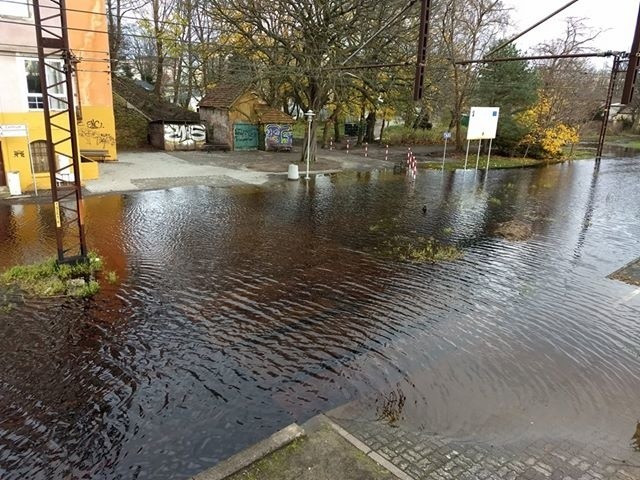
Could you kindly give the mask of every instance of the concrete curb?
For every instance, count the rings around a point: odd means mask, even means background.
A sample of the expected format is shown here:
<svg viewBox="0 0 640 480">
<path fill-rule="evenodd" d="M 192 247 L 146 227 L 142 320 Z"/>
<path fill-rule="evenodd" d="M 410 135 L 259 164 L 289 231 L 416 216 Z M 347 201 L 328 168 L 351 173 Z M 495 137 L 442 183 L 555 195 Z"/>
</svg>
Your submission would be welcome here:
<svg viewBox="0 0 640 480">
<path fill-rule="evenodd" d="M 335 423 L 329 418 L 323 415 L 323 420 L 335 431 L 342 437 L 363 453 L 382 467 L 401 480 L 415 480 L 414 478 L 403 471 L 387 460 L 364 443 Z"/>
<path fill-rule="evenodd" d="M 256 461 L 285 446 L 305 434 L 304 430 L 298 425 L 294 423 L 275 433 L 269 437 L 221 462 L 215 466 L 198 474 L 191 479 L 195 480 L 221 480 L 247 467 Z"/>
</svg>

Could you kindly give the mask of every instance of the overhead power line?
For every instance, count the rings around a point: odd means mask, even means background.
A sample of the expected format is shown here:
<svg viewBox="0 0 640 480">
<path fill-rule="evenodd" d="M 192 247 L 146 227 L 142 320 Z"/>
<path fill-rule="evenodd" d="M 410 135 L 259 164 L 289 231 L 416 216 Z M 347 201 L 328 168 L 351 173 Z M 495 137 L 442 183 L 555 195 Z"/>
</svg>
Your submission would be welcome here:
<svg viewBox="0 0 640 480">
<path fill-rule="evenodd" d="M 486 56 L 486 58 L 494 54 L 500 50 L 511 44 L 523 36 L 539 26 L 552 18 L 570 6 L 574 4 L 580 0 L 572 0 L 566 4 L 562 7 L 550 14 L 545 17 L 541 20 L 536 23 L 510 39 L 502 43 L 495 48 L 490 51 Z"/>
<path fill-rule="evenodd" d="M 111 16 L 107 13 L 81 9 L 67 8 L 61 9 L 57 7 L 49 5 L 40 5 L 41 10 L 48 9 L 52 9 L 58 11 L 62 10 L 66 12 L 77 13 L 85 13 L 107 17 L 107 18 Z M 27 2 L 15 0 L 1 0 L 5 3 L 25 6 L 29 7 L 31 4 Z M 186 25 L 179 22 L 175 22 L 164 20 L 158 20 L 158 23 L 174 26 L 183 27 Z M 122 19 L 133 20 L 138 21 L 143 20 L 142 18 L 133 16 L 125 15 L 115 15 L 113 16 Z"/>
</svg>

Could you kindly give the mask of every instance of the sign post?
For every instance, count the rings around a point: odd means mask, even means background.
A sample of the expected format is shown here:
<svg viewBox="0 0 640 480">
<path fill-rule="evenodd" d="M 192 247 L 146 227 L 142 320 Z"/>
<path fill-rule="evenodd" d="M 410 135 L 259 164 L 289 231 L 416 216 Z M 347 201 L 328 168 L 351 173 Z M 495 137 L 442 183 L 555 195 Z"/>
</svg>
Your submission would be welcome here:
<svg viewBox="0 0 640 480">
<path fill-rule="evenodd" d="M 467 158 L 465 161 L 465 171 L 467 166 L 469 144 L 471 140 L 477 140 L 479 141 L 476 165 L 476 171 L 478 168 L 482 140 L 486 139 L 490 140 L 490 144 L 487 162 L 487 170 L 489 166 L 489 160 L 491 152 L 492 141 L 496 136 L 497 128 L 499 117 L 499 107 L 472 107 L 469 116 L 469 124 L 467 132 L 467 138 L 468 142 L 467 151 Z"/>
<path fill-rule="evenodd" d="M 27 137 L 27 129 L 26 125 L 14 124 L 0 124 L 0 138 L 21 137 Z"/>
<path fill-rule="evenodd" d="M 446 158 L 447 144 L 448 140 L 451 139 L 452 134 L 450 134 L 452 133 L 448 131 L 443 133 L 444 145 L 443 157 L 442 162 L 442 169 L 444 172 L 445 158 Z"/>
</svg>

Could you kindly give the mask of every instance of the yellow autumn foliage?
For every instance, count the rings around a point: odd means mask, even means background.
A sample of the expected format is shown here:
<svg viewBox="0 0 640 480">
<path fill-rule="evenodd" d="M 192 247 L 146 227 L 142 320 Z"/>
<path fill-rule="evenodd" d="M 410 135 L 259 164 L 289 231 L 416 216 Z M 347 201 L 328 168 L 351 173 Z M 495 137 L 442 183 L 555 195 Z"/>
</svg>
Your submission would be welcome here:
<svg viewBox="0 0 640 480">
<path fill-rule="evenodd" d="M 530 147 L 538 147 L 544 156 L 554 158 L 562 155 L 564 146 L 570 144 L 579 142 L 579 135 L 578 130 L 574 127 L 554 120 L 551 109 L 551 101 L 541 93 L 538 102 L 531 108 L 517 115 L 516 120 L 519 124 L 526 128 L 529 133 L 523 137 L 521 143 Z"/>
</svg>

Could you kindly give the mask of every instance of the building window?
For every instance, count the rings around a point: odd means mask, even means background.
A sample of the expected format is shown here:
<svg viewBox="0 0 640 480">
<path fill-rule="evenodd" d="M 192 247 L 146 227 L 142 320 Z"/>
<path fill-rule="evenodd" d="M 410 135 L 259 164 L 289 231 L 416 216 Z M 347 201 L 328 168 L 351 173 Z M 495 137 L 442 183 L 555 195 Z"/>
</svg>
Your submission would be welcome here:
<svg viewBox="0 0 640 480">
<path fill-rule="evenodd" d="M 31 142 L 30 147 L 31 159 L 33 167 L 34 173 L 44 173 L 49 172 L 49 167 L 47 151 L 47 142 L 43 140 L 39 140 Z"/>
<path fill-rule="evenodd" d="M 62 61 L 58 60 L 47 60 L 46 65 L 47 82 L 49 86 L 50 103 L 49 107 L 53 110 L 62 110 L 66 108 L 66 96 L 64 68 Z M 44 108 L 38 60 L 30 59 L 25 59 L 25 65 L 26 79 L 28 95 L 28 105 L 30 109 L 42 109 Z"/>
<path fill-rule="evenodd" d="M 21 18 L 26 18 L 30 17 L 29 7 L 29 3 L 25 0 L 21 1 L 11 0 L 0 0 L 0 16 L 5 16 Z"/>
</svg>

